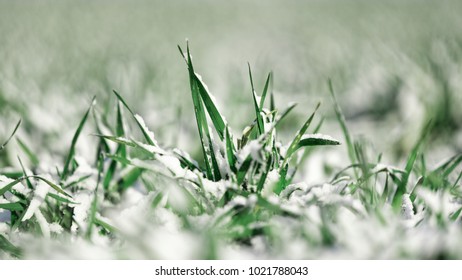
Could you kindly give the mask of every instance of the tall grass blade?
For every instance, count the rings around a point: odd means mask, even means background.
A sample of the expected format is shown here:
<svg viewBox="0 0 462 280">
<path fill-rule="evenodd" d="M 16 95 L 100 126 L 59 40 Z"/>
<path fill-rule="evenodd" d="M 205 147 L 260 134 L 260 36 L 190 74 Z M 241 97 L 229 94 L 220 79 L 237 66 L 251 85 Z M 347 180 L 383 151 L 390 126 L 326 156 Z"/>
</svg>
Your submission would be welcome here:
<svg viewBox="0 0 462 280">
<path fill-rule="evenodd" d="M 432 122 L 429 122 L 425 127 L 422 132 L 420 137 L 417 142 L 414 146 L 410 154 L 409 154 L 405 168 L 405 172 L 402 176 L 400 180 L 393 198 L 392 202 L 392 206 L 396 211 L 400 210 L 402 197 L 407 191 L 407 187 L 409 179 L 414 167 L 418 154 L 423 143 L 430 131 L 431 130 Z"/>
<path fill-rule="evenodd" d="M 71 162 L 74 160 L 75 150 L 76 145 L 80 135 L 86 122 L 91 109 L 94 106 L 96 97 L 93 97 L 90 107 L 89 107 L 81 121 L 76 131 L 72 140 L 70 149 L 68 153 L 67 158 L 64 165 L 63 170 L 61 173 L 61 179 L 62 181 L 66 180 L 70 173 Z"/>
<path fill-rule="evenodd" d="M 347 145 L 348 153 L 351 163 L 357 163 L 357 160 L 355 156 L 355 151 L 353 142 L 352 142 L 350 134 L 346 124 L 345 116 L 342 112 L 341 108 L 338 103 L 333 87 L 333 85 L 331 79 L 329 79 L 328 82 L 329 89 L 332 99 L 334 103 L 334 107 L 337 119 L 339 123 L 343 133 Z"/>
<path fill-rule="evenodd" d="M 252 95 L 253 99 L 257 125 L 259 134 L 257 135 L 262 135 L 264 132 L 264 128 L 263 119 L 261 115 L 261 110 L 259 104 L 261 100 L 261 98 L 259 101 L 254 87 L 254 84 L 251 69 L 249 62 L 248 64 L 248 69 L 251 85 Z"/>
</svg>

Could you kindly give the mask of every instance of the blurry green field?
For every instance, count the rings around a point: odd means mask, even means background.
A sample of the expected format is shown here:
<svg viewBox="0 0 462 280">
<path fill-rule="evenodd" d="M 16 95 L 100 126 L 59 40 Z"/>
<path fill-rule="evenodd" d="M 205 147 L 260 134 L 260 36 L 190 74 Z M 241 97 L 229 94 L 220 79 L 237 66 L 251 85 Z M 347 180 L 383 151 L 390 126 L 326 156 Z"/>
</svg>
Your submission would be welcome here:
<svg viewBox="0 0 462 280">
<path fill-rule="evenodd" d="M 0 257 L 49 258 L 429 258 L 461 258 L 462 234 L 459 215 L 462 208 L 460 182 L 462 142 L 462 32 L 462 1 L 342 1 L 338 0 L 238 1 L 0 1 L 0 145 L 10 136 L 19 118 L 23 123 L 0 155 L 0 201 L 0 218 L 0 227 Z M 251 65 L 256 91 L 261 96 L 268 72 L 273 71 L 275 107 L 282 109 L 293 101 L 299 104 L 278 126 L 281 143 L 289 143 L 319 101 L 321 105 L 309 132 L 323 119 L 320 132 L 340 140 L 341 146 L 309 149 L 294 179 L 294 197 L 276 195 L 278 210 L 251 203 L 252 188 L 243 191 L 245 214 L 228 209 L 241 204 L 231 195 L 228 205 L 217 197 L 185 209 L 182 205 L 181 183 L 134 168 L 119 158 L 118 167 L 111 171 L 109 156 L 100 167 L 99 156 L 120 155 L 122 147 L 108 140 L 110 153 L 102 153 L 100 134 L 116 135 L 123 126 L 123 136 L 129 140 L 146 141 L 144 135 L 113 93 L 117 91 L 133 111 L 142 117 L 162 148 L 185 150 L 203 166 L 204 158 L 196 122 L 187 68 L 176 46 L 184 47 L 188 38 L 196 72 L 202 76 L 236 137 L 256 118 L 246 62 Z M 38 181 L 21 182 L 29 191 L 23 195 L 1 190 L 24 173 L 19 157 L 28 173 L 42 176 L 62 187 L 72 183 L 68 190 L 74 201 L 80 201 L 82 208 L 77 211 L 66 202 L 47 199 L 41 208 L 51 229 L 51 238 L 43 237 L 43 223 L 35 216 L 23 223 L 14 224 L 31 204 Z M 340 126 L 328 85 L 331 79 L 352 140 L 349 146 Z M 72 139 L 94 95 L 97 99 L 76 144 L 75 157 L 69 157 Z M 180 248 L 170 251 L 159 245 L 159 241 L 173 234 L 170 243 L 188 244 L 193 240 L 207 248 Z M 417 223 L 402 221 L 399 206 L 408 207 L 407 192 L 412 202 Z M 123 159 L 150 161 L 149 156 L 127 144 Z M 102 196 L 93 200 L 97 181 L 111 172 L 107 184 L 120 186 L 114 190 L 98 190 Z M 61 175 L 68 158 L 71 158 L 69 177 L 89 176 L 80 182 L 71 182 Z M 138 216 L 142 211 L 136 205 L 152 205 L 147 218 L 153 226 L 140 225 L 146 221 Z M 243 188 L 241 182 L 223 178 L 219 189 Z M 299 206 L 297 219 L 284 211 Z M 22 208 L 7 209 L 7 203 L 19 203 Z M 265 194 L 262 199 L 274 202 L 274 196 Z M 166 194 L 179 198 L 180 202 L 171 202 Z M 56 254 L 47 253 L 48 248 L 56 248 Z M 340 172 L 352 164 L 358 166 Z M 426 245 L 427 237 L 435 241 Z M 164 187 L 174 184 L 173 191 Z M 72 243 L 69 250 L 59 251 Z"/>
</svg>

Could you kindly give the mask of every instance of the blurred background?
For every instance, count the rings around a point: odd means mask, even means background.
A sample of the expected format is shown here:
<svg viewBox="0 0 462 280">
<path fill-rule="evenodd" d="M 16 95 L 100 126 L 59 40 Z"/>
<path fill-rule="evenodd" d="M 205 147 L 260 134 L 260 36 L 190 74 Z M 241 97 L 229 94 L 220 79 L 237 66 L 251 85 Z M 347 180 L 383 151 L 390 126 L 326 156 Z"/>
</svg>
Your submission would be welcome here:
<svg viewBox="0 0 462 280">
<path fill-rule="evenodd" d="M 400 165 L 420 135 L 423 127 L 431 118 L 434 124 L 427 150 L 429 161 L 436 163 L 462 149 L 462 78 L 462 1 L 426 0 L 422 1 L 334 0 L 235 1 L 213 0 L 181 1 L 123 1 L 119 0 L 75 1 L 2 1 L 0 5 L 0 142 L 8 136 L 20 117 L 23 121 L 18 137 L 40 156 L 42 162 L 52 163 L 65 155 L 78 124 L 93 96 L 97 98 L 97 109 L 112 123 L 116 104 L 112 89 L 122 94 L 133 109 L 141 115 L 163 145 L 182 148 L 194 155 L 200 155 L 200 146 L 194 120 L 186 66 L 176 46 L 186 47 L 185 39 L 189 40 L 196 70 L 204 79 L 234 131 L 238 133 L 253 120 L 253 107 L 247 69 L 247 61 L 252 66 L 257 92 L 261 92 L 268 72 L 274 71 L 274 91 L 278 107 L 283 108 L 292 100 L 299 104 L 291 118 L 285 121 L 281 138 L 289 139 L 313 110 L 316 102 L 323 101 L 318 118 L 326 118 L 321 132 L 343 139 L 334 112 L 327 85 L 328 77 L 332 80 L 351 132 L 355 139 L 364 139 L 375 157 L 382 153 L 387 161 Z M 342 147 L 315 152 L 307 164 L 306 176 L 309 182 L 322 181 L 323 167 L 342 166 L 342 162 L 348 162 L 346 148 Z M 78 155 L 93 157 L 94 126 L 87 126 L 84 137 L 80 139 Z M 0 167 L 17 166 L 18 147 L 11 145 L 0 157 Z"/>
</svg>

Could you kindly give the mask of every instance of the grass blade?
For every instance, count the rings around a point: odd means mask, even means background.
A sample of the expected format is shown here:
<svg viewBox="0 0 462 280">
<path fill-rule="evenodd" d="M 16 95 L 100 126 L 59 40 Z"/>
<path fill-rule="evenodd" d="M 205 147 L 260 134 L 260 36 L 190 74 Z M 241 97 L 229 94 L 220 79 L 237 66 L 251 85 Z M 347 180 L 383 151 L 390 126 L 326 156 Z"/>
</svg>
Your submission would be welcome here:
<svg viewBox="0 0 462 280">
<path fill-rule="evenodd" d="M 0 147 L 0 151 L 2 151 L 6 146 L 15 134 L 17 131 L 22 121 L 21 122 L 21 118 L 16 125 L 12 133 L 7 139 Z"/>
<path fill-rule="evenodd" d="M 262 135 L 264 132 L 264 128 L 263 119 L 261 115 L 261 110 L 259 106 L 260 100 L 262 99 L 258 100 L 254 86 L 252 74 L 250 65 L 248 62 L 248 69 L 251 85 L 252 95 L 254 103 L 254 107 L 256 116 L 256 120 L 258 129 L 259 135 Z"/>
<path fill-rule="evenodd" d="M 7 239 L 1 234 L 0 235 L 0 250 L 6 252 L 12 256 L 16 258 L 21 258 L 22 254 L 22 250 L 14 245 Z"/>
<path fill-rule="evenodd" d="M 271 80 L 272 82 L 272 72 L 270 72 L 267 77 L 265 84 L 260 101 L 259 107 L 262 109 L 263 107 L 264 109 L 264 105 L 266 98 L 270 82 Z"/>
<path fill-rule="evenodd" d="M 24 207 L 18 202 L 14 202 L 16 203 L 0 203 L 0 209 L 3 209 L 11 211 L 23 211 L 24 209 Z"/>
<path fill-rule="evenodd" d="M 423 130 L 421 135 L 419 139 L 413 148 L 408 158 L 405 169 L 405 173 L 402 176 L 401 180 L 400 180 L 393 198 L 392 203 L 393 208 L 397 211 L 400 209 L 401 205 L 402 196 L 407 192 L 407 185 L 412 171 L 417 158 L 417 156 L 423 143 L 430 131 L 432 123 L 430 121 Z"/>
<path fill-rule="evenodd" d="M 329 89 L 334 105 L 336 116 L 342 130 L 347 145 L 348 153 L 351 163 L 353 164 L 357 162 L 357 160 L 355 156 L 355 151 L 353 143 L 348 129 L 346 123 L 345 117 L 339 105 L 333 88 L 332 82 L 329 78 L 328 83 Z"/>
<path fill-rule="evenodd" d="M 149 131 L 143 119 L 138 115 L 134 113 L 119 93 L 114 90 L 113 91 L 117 98 L 125 107 L 130 113 L 135 120 L 142 133 L 145 138 L 145 139 L 150 145 L 157 146 L 157 144 L 155 140 L 151 131 Z"/>
<path fill-rule="evenodd" d="M 37 166 L 41 163 L 40 162 L 38 158 L 35 153 L 33 153 L 31 149 L 18 137 L 17 140 L 20 147 L 27 156 L 32 164 L 34 165 L 32 166 Z"/>
<path fill-rule="evenodd" d="M 69 150 L 67 158 L 65 162 L 63 170 L 61 173 L 61 181 L 62 181 L 66 180 L 70 173 L 70 167 L 71 163 L 74 159 L 75 152 L 75 148 L 76 144 L 86 122 L 91 109 L 95 103 L 95 97 L 93 97 L 90 107 L 89 107 L 81 121 L 76 131 L 72 140 L 70 150 Z"/>
<path fill-rule="evenodd" d="M 229 166 L 232 172 L 235 173 L 237 172 L 236 165 L 237 160 L 236 157 L 236 150 L 234 146 L 233 140 L 230 135 L 228 125 L 226 128 L 226 157 L 228 161 Z"/>
<path fill-rule="evenodd" d="M 297 133 L 295 137 L 289 147 L 285 158 L 281 167 L 282 169 L 286 165 L 295 151 L 296 151 L 299 144 L 303 136 L 310 125 L 316 113 L 320 106 L 320 103 L 318 103 L 314 111 L 311 115 L 303 125 L 302 127 Z M 282 171 L 282 170 L 283 169 L 279 170 Z"/>
<path fill-rule="evenodd" d="M 296 148 L 297 149 L 307 146 L 314 146 L 333 145 L 340 145 L 340 142 L 332 137 L 320 134 L 304 134 L 300 140 Z"/>
</svg>

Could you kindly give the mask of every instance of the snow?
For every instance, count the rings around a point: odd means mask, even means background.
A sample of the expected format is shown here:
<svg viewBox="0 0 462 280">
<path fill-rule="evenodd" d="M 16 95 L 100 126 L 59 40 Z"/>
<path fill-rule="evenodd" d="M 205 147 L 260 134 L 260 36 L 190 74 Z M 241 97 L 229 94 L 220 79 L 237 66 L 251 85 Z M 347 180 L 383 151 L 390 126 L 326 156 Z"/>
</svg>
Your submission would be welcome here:
<svg viewBox="0 0 462 280">
<path fill-rule="evenodd" d="M 48 223 L 39 208 L 38 210 L 34 212 L 34 214 L 42 232 L 43 236 L 48 239 L 50 238 L 50 228 Z"/>
<path fill-rule="evenodd" d="M 221 199 L 225 192 L 227 188 L 226 185 L 226 181 L 223 180 L 216 182 L 203 178 L 201 181 L 202 185 L 208 196 L 209 196 L 214 199 L 219 200 Z"/>
<path fill-rule="evenodd" d="M 56 222 L 49 225 L 50 232 L 57 234 L 59 234 L 63 233 L 64 229 L 57 223 Z"/>
<path fill-rule="evenodd" d="M 42 181 L 38 181 L 36 188 L 34 192 L 34 196 L 30 203 L 28 208 L 22 220 L 23 221 L 29 220 L 38 210 L 40 206 L 44 201 L 48 192 L 49 192 L 50 188 L 50 186 Z"/>
<path fill-rule="evenodd" d="M 165 154 L 166 152 L 166 151 L 158 147 L 152 145 L 146 144 L 139 142 L 135 141 L 137 145 L 141 146 L 140 147 L 153 154 Z"/>
<path fill-rule="evenodd" d="M 317 139 L 334 142 L 340 143 L 339 141 L 332 137 L 331 136 L 317 133 L 315 134 L 303 134 L 301 138 L 301 140 L 306 139 Z"/>
<path fill-rule="evenodd" d="M 412 202 L 410 199 L 410 198 L 409 194 L 404 194 L 402 198 L 401 213 L 402 217 L 407 220 L 412 219 L 414 216 L 414 210 Z"/>
<path fill-rule="evenodd" d="M 140 115 L 136 114 L 135 113 L 135 118 L 142 127 L 144 131 L 148 134 L 148 136 L 153 143 L 156 143 L 155 136 L 153 132 L 149 130 L 149 129 L 146 125 L 144 120 Z"/>
<path fill-rule="evenodd" d="M 246 160 L 249 155 L 253 159 L 251 160 L 257 161 L 261 163 L 263 163 L 262 157 L 261 156 L 262 144 L 260 144 L 258 140 L 253 140 L 249 142 L 248 142 L 238 153 L 237 157 L 240 164 L 241 164 Z"/>
<path fill-rule="evenodd" d="M 264 197 L 268 197 L 272 195 L 274 192 L 274 188 L 279 180 L 280 178 L 279 172 L 277 170 L 273 169 L 274 170 L 269 171 L 262 190 L 262 194 Z"/>
</svg>

